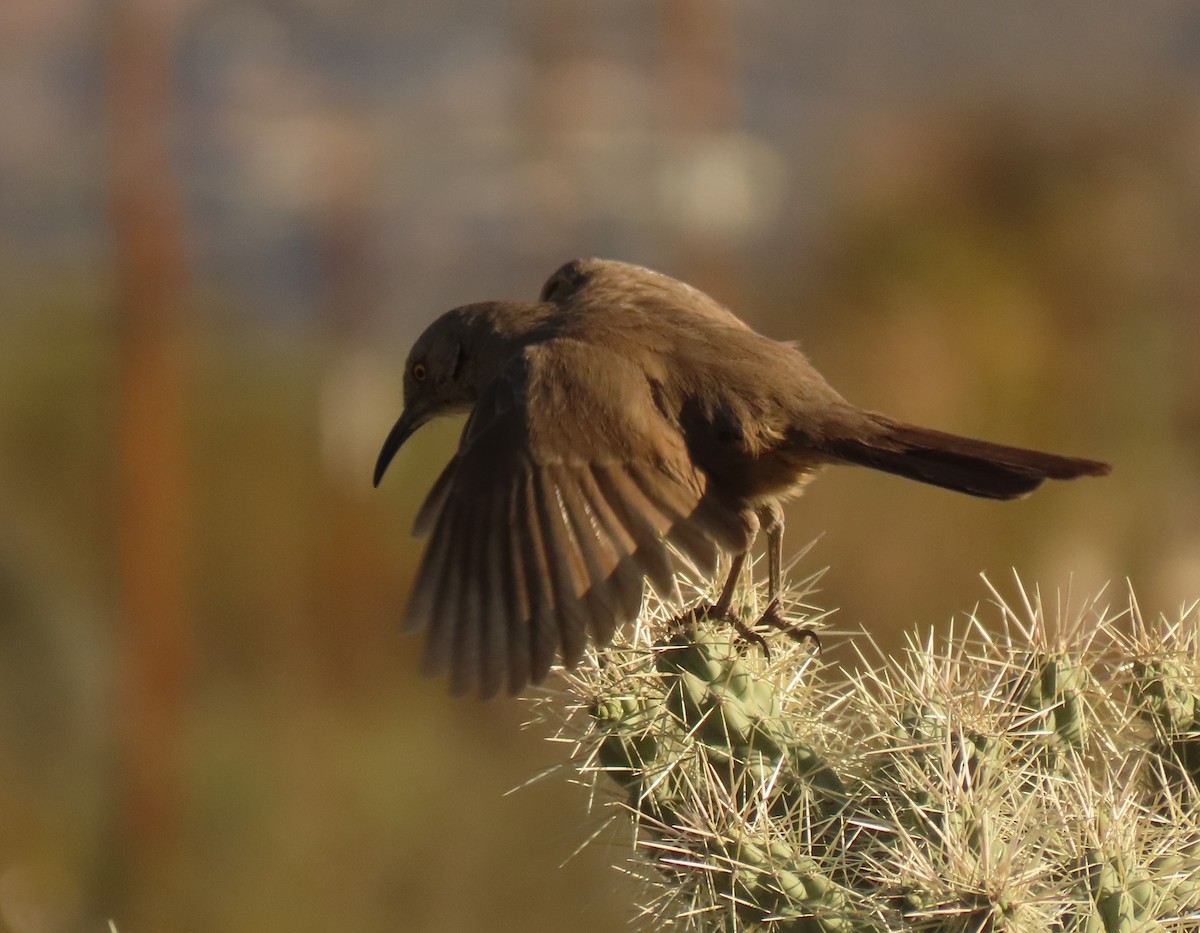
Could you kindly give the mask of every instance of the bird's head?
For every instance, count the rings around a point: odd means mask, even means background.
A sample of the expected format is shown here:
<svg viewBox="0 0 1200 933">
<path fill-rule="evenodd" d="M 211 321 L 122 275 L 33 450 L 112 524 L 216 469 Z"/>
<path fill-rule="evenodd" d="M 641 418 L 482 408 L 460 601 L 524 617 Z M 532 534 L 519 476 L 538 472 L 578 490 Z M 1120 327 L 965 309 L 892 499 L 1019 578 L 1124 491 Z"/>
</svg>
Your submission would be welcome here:
<svg viewBox="0 0 1200 933">
<path fill-rule="evenodd" d="M 417 429 L 435 417 L 469 411 L 486 385 L 493 380 L 509 357 L 543 316 L 540 305 L 487 302 L 455 308 L 436 319 L 417 340 L 409 354 L 405 366 L 403 411 L 384 442 L 375 467 L 374 482 L 377 486 L 396 452 Z"/>
</svg>

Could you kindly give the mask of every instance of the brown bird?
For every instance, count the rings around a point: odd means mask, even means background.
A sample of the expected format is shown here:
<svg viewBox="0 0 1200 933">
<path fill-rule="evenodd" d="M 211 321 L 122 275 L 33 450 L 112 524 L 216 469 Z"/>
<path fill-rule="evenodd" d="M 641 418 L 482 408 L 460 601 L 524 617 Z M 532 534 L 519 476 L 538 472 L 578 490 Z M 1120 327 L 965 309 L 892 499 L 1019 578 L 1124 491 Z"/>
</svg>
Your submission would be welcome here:
<svg viewBox="0 0 1200 933">
<path fill-rule="evenodd" d="M 665 598 L 679 600 L 668 543 L 710 575 L 721 552 L 732 557 L 731 573 L 713 611 L 728 615 L 735 583 L 760 528 L 768 535 L 769 599 L 778 593 L 783 526 L 781 505 L 827 464 L 857 464 L 976 496 L 1007 500 L 1023 496 L 1047 480 L 1109 473 L 1106 463 L 996 444 L 906 424 L 849 403 L 831 387 L 794 345 L 761 336 L 712 298 L 680 281 L 635 265 L 583 258 L 563 265 L 546 282 L 537 303 L 485 302 L 455 308 L 434 321 L 417 341 L 406 362 L 403 412 L 387 437 L 375 466 L 375 485 L 406 438 L 436 415 L 470 411 L 457 451 L 418 511 L 413 534 L 431 536 L 418 571 L 405 620 L 405 630 L 429 629 L 423 665 L 430 675 L 450 669 L 452 691 L 493 695 L 503 686 L 512 694 L 543 679 L 557 656 L 570 668 L 580 660 L 588 641 L 607 645 L 616 627 L 638 615 L 646 579 Z"/>
</svg>

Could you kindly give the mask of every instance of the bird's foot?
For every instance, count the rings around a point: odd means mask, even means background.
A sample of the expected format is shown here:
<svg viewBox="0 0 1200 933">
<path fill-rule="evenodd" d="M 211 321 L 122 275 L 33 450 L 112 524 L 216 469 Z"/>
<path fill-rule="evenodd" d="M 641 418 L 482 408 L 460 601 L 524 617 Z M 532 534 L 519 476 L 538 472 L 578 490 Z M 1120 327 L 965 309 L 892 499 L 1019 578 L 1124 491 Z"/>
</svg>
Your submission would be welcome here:
<svg viewBox="0 0 1200 933">
<path fill-rule="evenodd" d="M 746 644 L 754 643 L 758 645 L 761 649 L 765 658 L 769 661 L 771 657 L 770 651 L 766 639 L 757 631 L 755 626 L 748 625 L 738 617 L 734 616 L 729 620 L 738 633 L 740 641 Z"/>
<path fill-rule="evenodd" d="M 811 628 L 807 626 L 797 626 L 786 620 L 781 613 L 779 598 L 771 600 L 759 621 L 758 625 L 768 625 L 782 632 L 796 642 L 812 640 L 819 655 L 822 647 L 818 634 Z"/>
<path fill-rule="evenodd" d="M 688 614 L 688 618 L 694 619 L 702 614 L 710 618 L 719 619 L 728 623 L 737 631 L 739 642 L 746 645 L 755 644 L 761 648 L 765 657 L 770 659 L 770 652 L 765 638 L 752 626 L 746 624 L 737 612 L 731 608 L 721 611 L 716 604 L 708 603 L 700 603 Z"/>
</svg>

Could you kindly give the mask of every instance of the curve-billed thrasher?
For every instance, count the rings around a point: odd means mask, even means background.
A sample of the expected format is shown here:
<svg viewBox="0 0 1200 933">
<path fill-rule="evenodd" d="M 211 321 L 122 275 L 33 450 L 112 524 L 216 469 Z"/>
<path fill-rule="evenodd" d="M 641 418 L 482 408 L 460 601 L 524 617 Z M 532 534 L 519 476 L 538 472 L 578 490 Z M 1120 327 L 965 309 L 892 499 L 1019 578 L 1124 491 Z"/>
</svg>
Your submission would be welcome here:
<svg viewBox="0 0 1200 933">
<path fill-rule="evenodd" d="M 558 653 L 569 668 L 579 661 L 589 637 L 600 646 L 609 641 L 616 626 L 637 616 L 646 578 L 662 596 L 679 599 L 667 545 L 675 546 L 708 575 L 714 571 L 719 551 L 733 556 L 732 572 L 714 611 L 727 613 L 735 582 L 760 527 L 768 533 L 771 598 L 779 584 L 783 499 L 794 495 L 825 464 L 859 464 L 972 495 L 1006 500 L 1028 494 L 1045 480 L 1108 474 L 1108 464 L 1001 445 L 906 424 L 854 406 L 839 395 L 794 346 L 759 335 L 712 298 L 681 282 L 638 266 L 586 258 L 568 263 L 549 277 L 537 303 L 486 302 L 455 308 L 434 321 L 417 341 L 406 363 L 403 412 L 383 444 L 374 473 L 376 486 L 400 445 L 434 415 L 470 411 L 456 455 L 439 477 L 415 518 L 414 534 L 433 532 L 417 574 L 405 622 L 407 631 L 429 628 L 424 667 L 431 674 L 450 668 L 452 691 L 513 692 L 543 679 Z"/>
</svg>

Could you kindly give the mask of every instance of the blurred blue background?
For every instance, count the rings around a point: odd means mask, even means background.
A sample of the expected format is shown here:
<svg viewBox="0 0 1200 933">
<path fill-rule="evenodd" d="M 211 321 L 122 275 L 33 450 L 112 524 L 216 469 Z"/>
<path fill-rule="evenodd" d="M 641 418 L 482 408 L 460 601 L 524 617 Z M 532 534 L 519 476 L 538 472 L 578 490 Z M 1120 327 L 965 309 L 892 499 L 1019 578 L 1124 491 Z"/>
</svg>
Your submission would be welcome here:
<svg viewBox="0 0 1200 933">
<path fill-rule="evenodd" d="M 867 627 L 887 646 L 914 624 L 939 626 L 988 597 L 978 572 L 1009 588 L 1010 567 L 1044 591 L 1089 595 L 1110 579 L 1118 605 L 1128 577 L 1150 615 L 1200 597 L 1200 10 L 1193 4 L 894 3 L 539 0 L 499 5 L 469 0 L 5 0 L 0 6 L 0 926 L 15 933 L 100 930 L 111 916 L 122 930 L 615 930 L 633 916 L 622 825 L 584 814 L 587 794 L 558 775 L 504 796 L 567 755 L 538 729 L 521 731 L 522 703 L 455 701 L 416 675 L 419 644 L 396 633 L 419 548 L 406 534 L 419 500 L 455 443 L 457 424 L 429 427 L 405 447 L 380 491 L 370 489 L 372 459 L 400 407 L 401 365 L 411 339 L 441 310 L 484 297 L 530 299 L 562 260 L 591 254 L 648 264 L 708 290 L 769 335 L 799 340 L 817 365 L 851 400 L 935 427 L 1113 461 L 1112 478 L 1052 486 L 1017 504 L 985 503 L 858 470 L 833 471 L 789 510 L 789 550 L 822 536 L 796 573 L 830 567 L 817 597 L 841 628 Z"/>
</svg>

